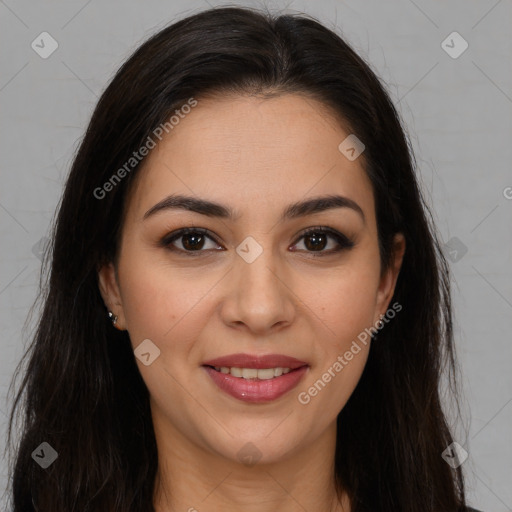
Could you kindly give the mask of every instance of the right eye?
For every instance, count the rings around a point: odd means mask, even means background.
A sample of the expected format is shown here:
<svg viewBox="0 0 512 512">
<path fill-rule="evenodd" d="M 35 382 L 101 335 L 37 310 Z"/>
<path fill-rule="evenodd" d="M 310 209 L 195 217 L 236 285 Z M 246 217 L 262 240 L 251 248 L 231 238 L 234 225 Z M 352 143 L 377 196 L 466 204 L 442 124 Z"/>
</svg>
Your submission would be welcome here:
<svg viewBox="0 0 512 512">
<path fill-rule="evenodd" d="M 200 255 L 195 253 L 200 253 L 210 249 L 203 250 L 207 239 L 211 240 L 218 247 L 219 245 L 213 236 L 208 234 L 210 232 L 203 228 L 184 228 L 167 235 L 161 240 L 161 245 L 166 247 L 170 250 L 176 252 L 181 252 L 190 256 L 196 256 Z M 181 248 L 173 244 L 178 240 Z"/>
</svg>

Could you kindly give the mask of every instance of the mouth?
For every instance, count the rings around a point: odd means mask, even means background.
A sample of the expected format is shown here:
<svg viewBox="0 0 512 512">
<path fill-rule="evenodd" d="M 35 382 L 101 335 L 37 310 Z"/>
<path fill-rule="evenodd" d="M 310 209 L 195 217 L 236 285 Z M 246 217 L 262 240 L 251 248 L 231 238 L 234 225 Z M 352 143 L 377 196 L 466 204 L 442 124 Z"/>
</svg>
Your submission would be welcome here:
<svg viewBox="0 0 512 512">
<path fill-rule="evenodd" d="M 215 384 L 222 391 L 239 400 L 247 402 L 267 402 L 275 400 L 287 393 L 297 386 L 309 369 L 308 363 L 288 356 L 280 355 L 253 356 L 245 354 L 236 354 L 205 362 L 202 366 Z"/>
<path fill-rule="evenodd" d="M 210 366 L 208 366 L 216 371 L 226 375 L 232 375 L 233 377 L 242 378 L 248 380 L 270 380 L 279 377 L 288 373 L 291 371 L 297 371 L 287 367 L 265 368 L 258 369 L 256 368 L 246 368 Z"/>
</svg>

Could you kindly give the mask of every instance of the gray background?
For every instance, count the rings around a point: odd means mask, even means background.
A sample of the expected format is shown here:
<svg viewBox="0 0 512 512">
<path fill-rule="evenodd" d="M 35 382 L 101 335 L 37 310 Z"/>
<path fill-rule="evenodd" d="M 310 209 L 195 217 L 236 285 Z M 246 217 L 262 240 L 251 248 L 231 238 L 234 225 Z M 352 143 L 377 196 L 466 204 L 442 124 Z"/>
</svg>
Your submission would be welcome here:
<svg viewBox="0 0 512 512">
<path fill-rule="evenodd" d="M 465 394 L 464 413 L 467 431 L 458 427 L 457 440 L 470 454 L 463 466 L 467 477 L 469 503 L 483 511 L 512 511 L 512 426 L 512 343 L 512 229 L 512 174 L 510 165 L 512 149 L 512 40 L 510 33 L 512 10 L 511 0 L 449 1 L 392 0 L 348 1 L 324 0 L 315 2 L 266 2 L 270 10 L 305 11 L 343 35 L 368 62 L 385 82 L 404 119 L 416 153 L 422 186 L 432 206 L 453 272 L 456 337 Z M 0 439 L 4 439 L 6 416 L 13 395 L 7 396 L 8 385 L 35 323 L 26 319 L 36 295 L 40 269 L 37 245 L 47 234 L 73 156 L 98 97 L 117 68 L 144 39 L 174 20 L 221 3 L 201 1 L 50 1 L 0 0 L 1 73 L 0 80 L 1 128 L 0 233 L 1 237 L 0 300 L 1 357 L 0 366 Z M 30 47 L 43 30 L 50 33 L 60 46 L 45 60 Z M 457 58 L 450 57 L 440 44 L 454 31 L 458 31 L 470 46 Z M 7 462 L 0 465 L 0 493 L 7 487 Z M 460 42 L 448 40 L 453 52 L 461 49 Z M 255 2 L 242 2 L 238 5 L 263 6 Z"/>
</svg>

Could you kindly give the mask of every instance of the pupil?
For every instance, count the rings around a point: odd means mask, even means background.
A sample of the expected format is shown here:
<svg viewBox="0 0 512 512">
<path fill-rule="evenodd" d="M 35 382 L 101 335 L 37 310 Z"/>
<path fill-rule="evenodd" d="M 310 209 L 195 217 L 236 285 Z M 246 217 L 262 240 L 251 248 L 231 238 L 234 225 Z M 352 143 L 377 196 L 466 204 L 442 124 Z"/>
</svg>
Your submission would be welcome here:
<svg viewBox="0 0 512 512">
<path fill-rule="evenodd" d="M 194 249 L 201 248 L 200 246 L 199 248 L 200 242 L 199 243 L 198 240 L 203 241 L 203 235 L 199 234 L 188 234 L 183 236 L 183 246 L 187 249 Z M 190 240 L 195 240 L 195 242 L 189 243 Z"/>
<path fill-rule="evenodd" d="M 321 233 L 315 233 L 317 234 L 312 234 L 307 236 L 306 238 L 306 242 L 305 244 L 308 249 L 321 249 L 325 248 L 325 235 Z M 312 240 L 312 244 L 307 242 L 308 240 Z"/>
</svg>

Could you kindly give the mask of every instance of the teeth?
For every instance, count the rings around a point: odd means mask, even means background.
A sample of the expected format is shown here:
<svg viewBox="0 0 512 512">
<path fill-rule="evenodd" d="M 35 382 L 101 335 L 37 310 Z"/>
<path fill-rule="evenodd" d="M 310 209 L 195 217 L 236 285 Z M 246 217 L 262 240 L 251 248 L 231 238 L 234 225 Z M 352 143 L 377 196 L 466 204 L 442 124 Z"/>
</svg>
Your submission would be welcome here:
<svg viewBox="0 0 512 512">
<path fill-rule="evenodd" d="M 273 368 L 268 368 L 270 369 L 260 369 L 256 370 L 256 369 L 250 371 L 254 372 L 254 377 L 259 379 L 262 380 L 266 380 L 271 379 L 275 377 Z M 249 370 L 243 370 L 243 377 L 247 379 L 246 374 Z"/>
<path fill-rule="evenodd" d="M 240 371 L 242 371 L 242 375 L 241 376 L 245 379 L 254 379 L 258 378 L 259 370 L 257 369 L 245 369 L 245 368 Z"/>
<path fill-rule="evenodd" d="M 231 375 L 232 375 L 236 377 L 243 377 L 243 369 L 239 368 L 232 368 L 230 369 Z"/>
<path fill-rule="evenodd" d="M 243 368 L 231 367 L 233 368 L 225 367 L 213 367 L 218 371 L 224 374 L 230 374 L 233 376 L 246 379 L 253 379 L 268 380 L 288 373 L 292 370 L 289 368 L 281 368 L 283 367 L 261 369 Z"/>
</svg>

